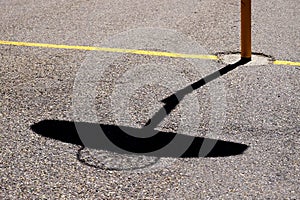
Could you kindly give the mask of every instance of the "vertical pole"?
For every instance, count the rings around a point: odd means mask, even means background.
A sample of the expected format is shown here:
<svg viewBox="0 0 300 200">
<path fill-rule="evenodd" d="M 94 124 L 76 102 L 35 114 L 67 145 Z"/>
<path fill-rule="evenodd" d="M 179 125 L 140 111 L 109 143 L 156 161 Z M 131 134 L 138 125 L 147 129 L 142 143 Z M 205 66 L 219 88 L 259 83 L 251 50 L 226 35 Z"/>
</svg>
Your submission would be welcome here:
<svg viewBox="0 0 300 200">
<path fill-rule="evenodd" d="M 242 59 L 251 60 L 251 18 L 251 0 L 241 0 L 241 57 Z"/>
</svg>

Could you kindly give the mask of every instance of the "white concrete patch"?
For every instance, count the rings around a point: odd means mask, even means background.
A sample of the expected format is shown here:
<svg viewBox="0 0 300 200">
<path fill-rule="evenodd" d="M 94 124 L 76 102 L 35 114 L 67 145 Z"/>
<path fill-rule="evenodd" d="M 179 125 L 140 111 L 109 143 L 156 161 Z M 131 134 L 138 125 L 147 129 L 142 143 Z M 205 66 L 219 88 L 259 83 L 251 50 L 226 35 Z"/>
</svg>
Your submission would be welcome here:
<svg viewBox="0 0 300 200">
<path fill-rule="evenodd" d="M 268 57 L 263 55 L 252 55 L 252 60 L 246 64 L 244 65 L 246 66 L 250 66 L 265 65 L 270 64 L 272 62 L 271 58 Z M 220 57 L 219 58 L 223 63 L 228 64 L 232 64 L 240 60 L 240 54 L 223 54 L 218 56 Z"/>
</svg>

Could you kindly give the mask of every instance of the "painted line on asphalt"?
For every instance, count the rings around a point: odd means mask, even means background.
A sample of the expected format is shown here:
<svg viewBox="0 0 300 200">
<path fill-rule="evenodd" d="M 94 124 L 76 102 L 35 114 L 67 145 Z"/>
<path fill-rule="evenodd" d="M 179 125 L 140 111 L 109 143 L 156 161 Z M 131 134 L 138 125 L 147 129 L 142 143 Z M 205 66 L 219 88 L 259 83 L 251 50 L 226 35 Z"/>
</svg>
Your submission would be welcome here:
<svg viewBox="0 0 300 200">
<path fill-rule="evenodd" d="M 285 61 L 283 60 L 275 60 L 273 63 L 273 64 L 278 65 L 283 65 L 296 66 L 300 66 L 300 62 Z"/>
<path fill-rule="evenodd" d="M 99 51 L 117 53 L 125 53 L 141 55 L 158 56 L 162 57 L 183 58 L 201 59 L 214 60 L 219 60 L 219 57 L 215 55 L 205 55 L 191 54 L 177 53 L 167 52 L 153 51 L 141 50 L 133 49 L 111 48 L 104 47 L 82 46 L 78 46 L 66 45 L 56 44 L 38 43 L 24 42 L 10 41 L 6 41 L 0 40 L 0 45 L 11 45 L 16 46 L 35 47 L 44 48 L 65 49 L 81 50 L 90 51 Z M 299 66 L 300 66 L 300 62 L 287 61 L 283 60 L 275 60 L 272 64 L 278 65 Z"/>
<path fill-rule="evenodd" d="M 117 53 L 125 53 L 141 55 L 159 56 L 164 57 L 183 58 L 204 59 L 214 60 L 218 60 L 218 57 L 214 55 L 203 55 L 191 54 L 173 53 L 167 52 L 151 51 L 143 50 L 131 49 L 111 48 L 101 47 L 83 46 L 79 46 L 61 45 L 55 44 L 35 43 L 24 42 L 8 41 L 4 41 L 0 40 L 0 45 L 10 45 L 17 46 L 36 47 L 45 48 L 66 49 L 80 50 L 93 51 L 99 51 Z"/>
</svg>

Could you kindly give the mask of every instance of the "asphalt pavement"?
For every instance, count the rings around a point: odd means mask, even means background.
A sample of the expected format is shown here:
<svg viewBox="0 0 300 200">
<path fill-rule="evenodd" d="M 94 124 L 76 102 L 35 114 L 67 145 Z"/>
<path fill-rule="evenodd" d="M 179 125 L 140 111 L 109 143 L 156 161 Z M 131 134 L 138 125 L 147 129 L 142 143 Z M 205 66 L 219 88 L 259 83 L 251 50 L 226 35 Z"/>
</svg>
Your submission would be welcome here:
<svg viewBox="0 0 300 200">
<path fill-rule="evenodd" d="M 60 49 L 6 45 L 0 44 L 0 141 L 1 199 L 300 199 L 300 66 L 266 64 L 240 65 L 219 77 L 214 76 L 211 82 L 207 83 L 209 75 L 227 66 L 219 60 L 207 59 L 176 58 L 115 52 L 117 48 L 190 54 L 215 55 L 240 51 L 240 1 L 234 0 L 159 0 L 109 0 L 80 0 L 68 1 L 48 0 L 8 1 L 0 0 L 0 40 L 80 46 L 111 47 L 111 51 L 90 51 L 75 49 Z M 294 0 L 276 0 L 270 1 L 252 0 L 253 15 L 253 52 L 268 56 L 272 59 L 299 62 L 300 36 L 300 4 Z M 88 142 L 84 140 L 87 129 L 92 130 L 96 123 L 113 135 L 126 148 L 143 152 L 137 155 L 114 147 L 99 146 L 97 136 L 89 137 Z M 132 144 L 126 135 L 120 141 L 118 134 L 140 132 L 148 121 L 157 132 L 159 136 L 143 146 L 138 142 Z M 170 148 L 156 154 L 146 155 L 144 150 L 163 143 Z M 193 151 L 201 150 L 205 141 L 214 146 L 212 152 L 205 157 Z M 180 97 L 180 91 L 186 92 L 184 98 L 178 101 L 170 98 L 163 102 L 162 100 L 175 94 Z M 192 149 L 182 145 L 191 138 L 195 138 Z M 171 112 L 166 116 L 158 111 L 163 107 Z"/>
</svg>

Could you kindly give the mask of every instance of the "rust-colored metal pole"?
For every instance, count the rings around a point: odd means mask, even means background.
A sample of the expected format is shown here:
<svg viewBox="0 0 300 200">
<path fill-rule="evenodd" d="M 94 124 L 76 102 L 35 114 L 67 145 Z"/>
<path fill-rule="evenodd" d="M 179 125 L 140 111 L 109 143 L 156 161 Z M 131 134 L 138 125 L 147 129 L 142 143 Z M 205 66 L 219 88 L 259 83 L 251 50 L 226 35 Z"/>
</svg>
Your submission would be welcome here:
<svg viewBox="0 0 300 200">
<path fill-rule="evenodd" d="M 251 46 L 251 0 L 241 0 L 241 58 L 244 59 L 251 60 L 251 51 L 252 53 Z"/>
</svg>

